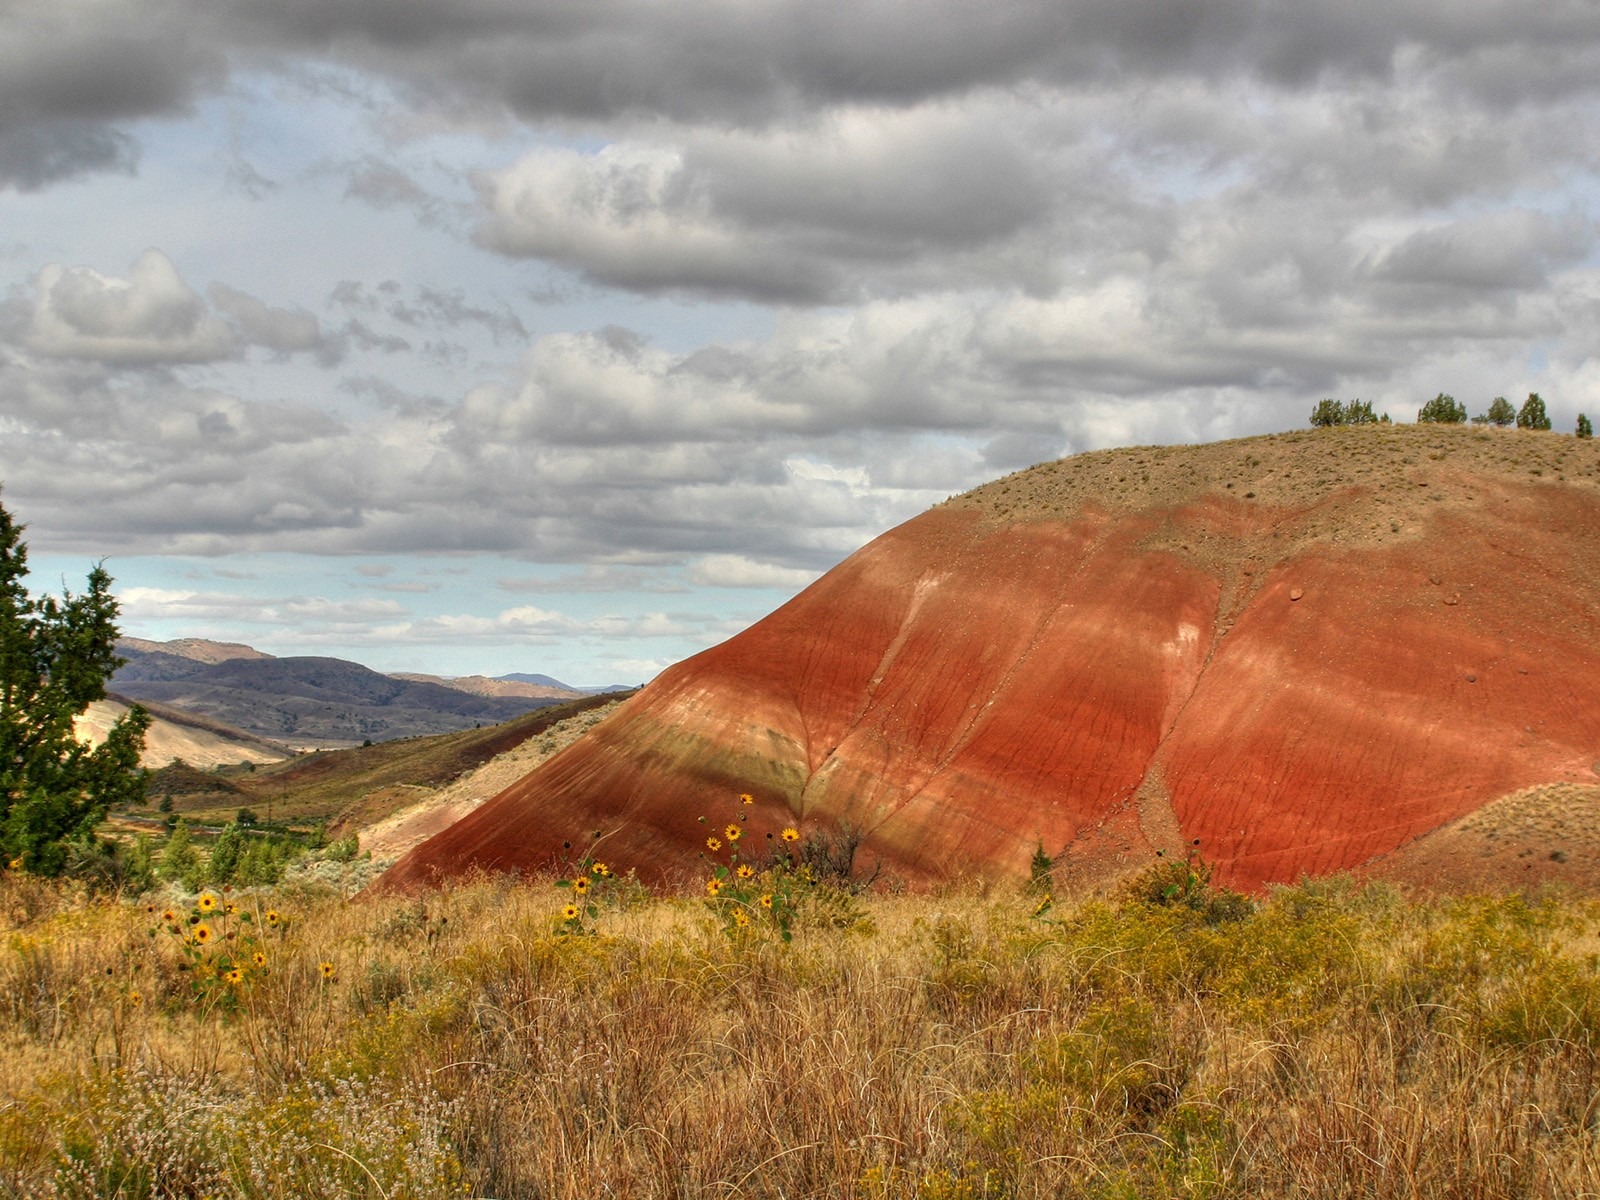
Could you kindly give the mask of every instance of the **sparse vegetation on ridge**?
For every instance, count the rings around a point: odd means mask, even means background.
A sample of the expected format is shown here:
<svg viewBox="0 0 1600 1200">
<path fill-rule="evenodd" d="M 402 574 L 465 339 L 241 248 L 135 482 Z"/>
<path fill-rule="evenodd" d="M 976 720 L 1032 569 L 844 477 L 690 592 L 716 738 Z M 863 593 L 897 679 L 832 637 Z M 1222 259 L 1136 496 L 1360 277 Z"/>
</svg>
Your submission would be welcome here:
<svg viewBox="0 0 1600 1200">
<path fill-rule="evenodd" d="M 651 898 L 626 888 L 585 919 L 592 937 L 565 934 L 569 889 L 481 880 L 421 899 L 386 898 L 351 906 L 326 891 L 284 889 L 204 895 L 188 906 L 81 903 L 56 884 L 8 872 L 0 885 L 0 1194 L 15 1196 L 405 1197 L 586 1195 L 820 1197 L 1567 1197 L 1600 1188 L 1600 1153 L 1591 1131 L 1600 1091 L 1600 1000 L 1594 903 L 1523 897 L 1407 900 L 1391 889 L 1331 880 L 1276 891 L 1256 906 L 1214 902 L 1193 863 L 1172 863 L 1111 898 L 1061 899 L 1038 920 L 1039 897 L 1020 890 L 854 898 L 871 920 L 846 929 L 800 921 L 787 944 L 774 933 L 728 936 L 701 896 Z"/>
</svg>

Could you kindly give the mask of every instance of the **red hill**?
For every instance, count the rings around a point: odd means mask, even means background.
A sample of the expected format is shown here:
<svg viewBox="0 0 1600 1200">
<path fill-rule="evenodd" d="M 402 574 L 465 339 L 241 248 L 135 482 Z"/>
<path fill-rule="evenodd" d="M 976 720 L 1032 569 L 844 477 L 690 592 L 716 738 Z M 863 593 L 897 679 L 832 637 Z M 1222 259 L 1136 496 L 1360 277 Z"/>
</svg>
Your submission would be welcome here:
<svg viewBox="0 0 1600 1200">
<path fill-rule="evenodd" d="M 753 792 L 752 832 L 851 825 L 866 834 L 859 859 L 916 884 L 960 875 L 1019 875 L 1040 843 L 1077 877 L 1101 878 L 1197 839 L 1225 882 L 1245 887 L 1382 863 L 1415 840 L 1512 793 L 1545 784 L 1596 785 L 1600 750 L 1600 447 L 1559 435 L 1427 425 L 1311 431 L 1204 446 L 1107 450 L 1033 468 L 951 501 L 883 535 L 752 629 L 669 670 L 590 735 L 400 861 L 384 885 L 407 888 L 472 868 L 537 870 L 560 860 L 563 842 L 603 831 L 606 860 L 660 878 L 695 866 L 703 813 L 718 821 L 738 792 Z"/>
</svg>

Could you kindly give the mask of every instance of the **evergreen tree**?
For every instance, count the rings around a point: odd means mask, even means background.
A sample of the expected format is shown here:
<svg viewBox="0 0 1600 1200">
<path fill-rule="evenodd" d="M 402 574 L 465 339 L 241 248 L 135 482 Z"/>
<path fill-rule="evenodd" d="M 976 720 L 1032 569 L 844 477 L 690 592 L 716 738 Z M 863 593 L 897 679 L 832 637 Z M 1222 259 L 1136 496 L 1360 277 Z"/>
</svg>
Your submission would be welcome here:
<svg viewBox="0 0 1600 1200">
<path fill-rule="evenodd" d="M 1343 425 L 1347 420 L 1347 412 L 1342 402 L 1328 397 L 1317 403 L 1312 412 L 1310 422 L 1313 427 L 1329 427 Z"/>
<path fill-rule="evenodd" d="M 180 883 L 189 890 L 196 890 L 200 881 L 203 866 L 199 853 L 194 844 L 186 821 L 180 817 L 174 826 L 163 848 L 158 869 L 159 876 L 164 880 Z"/>
<path fill-rule="evenodd" d="M 1486 414 L 1488 422 L 1498 427 L 1508 427 L 1517 421 L 1517 411 L 1505 397 L 1496 397 L 1490 406 Z"/>
<path fill-rule="evenodd" d="M 1579 438 L 1592 438 L 1593 434 L 1593 428 L 1590 419 L 1584 413 L 1579 413 L 1577 419 L 1576 436 Z"/>
<path fill-rule="evenodd" d="M 225 826 L 213 845 L 207 868 L 207 881 L 218 886 L 232 882 L 244 848 L 244 835 L 241 825 L 236 821 Z"/>
<path fill-rule="evenodd" d="M 87 593 L 32 599 L 24 585 L 27 555 L 20 527 L 0 505 L 0 854 L 35 874 L 58 875 L 69 863 L 69 847 L 86 843 L 110 806 L 144 802 L 145 777 L 138 764 L 149 716 L 138 706 L 116 722 L 102 746 L 90 749 L 74 737 L 73 719 L 105 694 L 105 681 L 123 661 L 115 655 L 117 603 L 110 593 L 111 578 L 100 565 L 89 573 Z"/>
<path fill-rule="evenodd" d="M 1517 428 L 1536 430 L 1550 430 L 1551 422 L 1547 415 L 1544 403 L 1537 393 L 1530 393 L 1516 417 Z"/>
<path fill-rule="evenodd" d="M 1418 423 L 1435 423 L 1458 424 L 1463 423 L 1468 419 L 1465 407 L 1450 396 L 1441 392 L 1428 402 L 1418 411 Z"/>
</svg>

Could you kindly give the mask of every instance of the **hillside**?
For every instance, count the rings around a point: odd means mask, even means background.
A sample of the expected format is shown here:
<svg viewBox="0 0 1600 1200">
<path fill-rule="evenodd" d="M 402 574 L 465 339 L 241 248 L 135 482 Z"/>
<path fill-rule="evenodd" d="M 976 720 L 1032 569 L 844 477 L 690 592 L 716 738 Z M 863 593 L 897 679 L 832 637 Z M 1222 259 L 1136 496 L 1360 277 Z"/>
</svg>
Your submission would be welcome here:
<svg viewBox="0 0 1600 1200">
<path fill-rule="evenodd" d="M 455 731 L 502 722 L 557 701 L 542 697 L 477 695 L 440 684 L 395 678 L 343 660 L 323 657 L 234 657 L 215 662 L 203 662 L 163 652 L 129 655 L 130 660 L 110 681 L 118 692 L 143 702 L 152 701 L 175 706 L 299 748 L 324 748 Z"/>
<path fill-rule="evenodd" d="M 265 819 L 302 824 L 328 823 L 332 836 L 346 836 L 391 817 L 397 810 L 422 805 L 435 793 L 498 758 L 518 751 L 531 740 L 537 743 L 552 727 L 615 703 L 617 696 L 591 697 L 544 706 L 497 725 L 299 755 L 286 761 L 213 773 L 213 788 L 194 786 L 187 772 L 173 806 L 175 812 L 208 822 L 231 820 L 238 807 L 250 807 Z M 152 795 L 167 794 L 164 778 L 159 775 L 152 782 Z M 541 756 L 522 748 L 523 760 L 539 761 Z M 465 792 L 447 798 L 461 799 Z"/>
<path fill-rule="evenodd" d="M 385 883 L 400 888 L 475 868 L 534 870 L 556 861 L 570 832 L 604 828 L 611 860 L 657 878 L 696 867 L 703 815 L 725 798 L 751 791 L 750 834 L 850 826 L 863 832 L 860 858 L 913 883 L 970 875 L 1019 875 L 1040 845 L 1073 877 L 1091 881 L 1198 842 L 1224 882 L 1247 887 L 1383 862 L 1414 840 L 1528 788 L 1594 784 L 1600 751 L 1600 444 L 1554 434 L 1442 426 L 1380 426 L 1298 432 L 1197 447 L 1147 447 L 1085 454 L 1018 473 L 950 501 L 880 537 L 753 628 L 663 674 L 616 718 L 399 862 Z"/>
<path fill-rule="evenodd" d="M 147 701 L 143 705 L 153 718 L 145 736 L 141 765 L 152 768 L 163 767 L 178 758 L 195 767 L 208 768 L 226 764 L 278 762 L 293 755 L 288 747 L 219 722 L 166 705 Z M 113 724 L 135 703 L 130 698 L 109 692 L 104 700 L 92 703 L 74 722 L 76 736 L 94 745 L 103 741 Z"/>
</svg>

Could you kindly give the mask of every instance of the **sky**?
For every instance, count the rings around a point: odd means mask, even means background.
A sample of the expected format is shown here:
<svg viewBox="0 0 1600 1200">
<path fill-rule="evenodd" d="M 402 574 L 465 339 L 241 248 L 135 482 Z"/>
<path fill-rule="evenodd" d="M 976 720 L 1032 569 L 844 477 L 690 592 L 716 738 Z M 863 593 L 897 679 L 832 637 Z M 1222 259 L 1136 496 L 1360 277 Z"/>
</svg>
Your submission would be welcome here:
<svg viewBox="0 0 1600 1200">
<path fill-rule="evenodd" d="M 130 635 L 241 641 L 275 654 L 335 654 L 385 670 L 548 674 L 579 685 L 634 683 L 748 626 L 874 536 L 953 494 L 1039 461 L 1108 446 L 1205 441 L 1303 427 L 1318 398 L 1363 399 L 1401 421 L 1441 390 L 1480 413 L 1496 395 L 1542 394 L 1557 431 L 1600 409 L 1600 4 L 1593 0 L 847 0 L 5 0 L 0 5 L 0 502 L 23 523 L 39 590 L 81 589 L 89 566 L 106 561 Z"/>
</svg>

